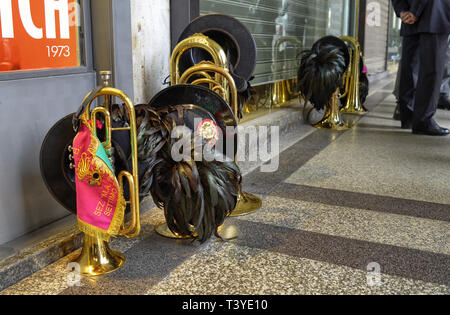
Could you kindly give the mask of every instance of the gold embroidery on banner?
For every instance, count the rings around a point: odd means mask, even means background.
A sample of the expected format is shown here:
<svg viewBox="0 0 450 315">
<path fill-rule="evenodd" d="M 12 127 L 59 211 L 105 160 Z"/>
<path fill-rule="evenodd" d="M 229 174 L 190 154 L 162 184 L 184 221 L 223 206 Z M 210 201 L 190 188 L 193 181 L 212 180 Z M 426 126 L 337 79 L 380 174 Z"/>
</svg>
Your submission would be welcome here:
<svg viewBox="0 0 450 315">
<path fill-rule="evenodd" d="M 112 173 L 110 169 L 106 164 L 101 158 L 95 157 L 93 161 L 94 163 L 95 169 L 103 175 L 106 174 L 113 178 L 115 177 L 113 173 Z"/>
<path fill-rule="evenodd" d="M 89 184 L 92 186 L 96 186 L 94 185 L 101 186 L 102 184 L 102 180 L 105 173 L 104 170 L 101 170 L 96 163 L 94 166 L 95 167 L 94 171 L 90 173 L 90 175 Z M 95 162 L 95 157 L 94 160 Z"/>
<path fill-rule="evenodd" d="M 84 152 L 81 156 L 80 160 L 78 163 L 77 172 L 78 180 L 82 181 L 87 178 L 89 185 L 94 186 L 96 185 L 101 187 L 103 178 L 107 174 L 111 176 L 109 169 L 101 159 L 96 157 L 92 158 L 88 156 L 88 154 Z"/>
<path fill-rule="evenodd" d="M 87 154 L 88 153 L 83 153 L 81 156 L 81 158 L 78 163 L 77 171 L 78 175 L 78 179 L 81 181 L 85 179 L 84 178 L 90 175 L 91 159 Z"/>
<path fill-rule="evenodd" d="M 88 152 L 95 156 L 99 147 L 99 141 L 91 132 L 91 140 L 89 145 Z"/>
<path fill-rule="evenodd" d="M 94 212 L 94 216 L 95 215 L 100 217 L 102 215 L 103 209 L 105 205 L 105 202 L 101 200 L 98 203 Z"/>
</svg>

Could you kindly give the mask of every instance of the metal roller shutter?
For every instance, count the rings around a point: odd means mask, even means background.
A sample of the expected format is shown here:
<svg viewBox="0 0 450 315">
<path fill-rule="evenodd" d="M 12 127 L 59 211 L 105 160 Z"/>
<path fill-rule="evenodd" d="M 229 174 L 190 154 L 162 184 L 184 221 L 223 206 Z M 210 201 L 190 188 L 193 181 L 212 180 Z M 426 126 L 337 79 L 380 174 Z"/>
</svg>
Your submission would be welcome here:
<svg viewBox="0 0 450 315">
<path fill-rule="evenodd" d="M 258 51 L 257 64 L 255 72 L 255 78 L 252 82 L 253 85 L 260 85 L 295 78 L 299 64 L 299 54 L 302 49 L 310 48 L 314 42 L 321 37 L 330 34 L 339 36 L 347 33 L 348 15 L 348 0 L 309 1 L 305 0 L 200 0 L 200 14 L 221 13 L 230 15 L 241 21 L 250 31 L 254 36 Z M 277 45 L 278 40 L 284 36 L 292 39 Z"/>
</svg>

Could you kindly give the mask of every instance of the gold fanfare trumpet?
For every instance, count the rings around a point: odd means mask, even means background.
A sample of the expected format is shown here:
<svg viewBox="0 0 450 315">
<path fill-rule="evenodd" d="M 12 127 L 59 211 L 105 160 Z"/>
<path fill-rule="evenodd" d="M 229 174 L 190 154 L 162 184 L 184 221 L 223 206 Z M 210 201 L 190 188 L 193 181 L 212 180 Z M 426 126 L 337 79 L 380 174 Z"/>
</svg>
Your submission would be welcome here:
<svg viewBox="0 0 450 315">
<path fill-rule="evenodd" d="M 88 94 L 83 102 L 86 106 L 80 117 L 84 122 L 90 122 L 92 130 L 96 133 L 96 123 L 99 115 L 103 115 L 105 123 L 105 140 L 102 144 L 109 158 L 111 154 L 112 143 L 111 140 L 112 132 L 117 131 L 129 131 L 130 135 L 132 173 L 125 171 L 121 171 L 117 178 L 121 194 L 124 190 L 124 177 L 128 183 L 129 189 L 129 199 L 125 203 L 130 206 L 131 214 L 131 219 L 128 225 L 122 224 L 119 235 L 129 238 L 133 238 L 140 234 L 139 189 L 137 143 L 135 110 L 132 102 L 124 92 L 115 88 L 107 86 L 95 89 Z M 80 256 L 74 261 L 80 265 L 81 274 L 87 276 L 95 276 L 105 274 L 119 269 L 125 263 L 125 258 L 123 254 L 117 251 L 110 249 L 107 241 L 85 234 L 82 250 Z M 108 100 L 113 97 L 120 98 L 124 103 L 129 119 L 129 127 L 112 128 L 111 120 L 110 105 Z M 91 111 L 90 106 L 95 99 L 102 96 L 105 96 L 105 106 L 101 106 L 97 107 Z"/>
<path fill-rule="evenodd" d="M 181 84 L 208 85 L 210 89 L 218 93 L 231 107 L 237 121 L 239 108 L 237 87 L 229 71 L 229 63 L 225 51 L 217 42 L 202 34 L 195 34 L 182 41 L 174 48 L 171 58 L 170 71 L 171 85 Z M 238 198 L 238 202 L 231 216 L 242 215 L 256 211 L 262 206 L 262 200 L 258 197 L 240 190 Z M 194 48 L 199 48 L 208 52 L 213 61 L 203 61 L 186 70 L 181 75 L 179 65 L 183 54 Z M 165 221 L 155 227 L 156 232 L 165 237 L 179 239 L 183 237 L 173 233 L 169 229 Z"/>
<path fill-rule="evenodd" d="M 225 87 L 229 88 L 230 93 L 226 93 L 224 98 L 231 106 L 237 121 L 239 107 L 238 102 L 238 92 L 234 80 L 228 70 L 208 62 L 203 62 L 188 69 L 181 77 L 178 83 L 181 84 L 197 84 L 208 83 L 212 85 L 214 90 L 217 88 L 222 91 L 226 91 Z M 238 201 L 236 206 L 231 215 L 232 216 L 238 216 L 248 214 L 256 211 L 260 209 L 262 205 L 262 199 L 252 194 L 243 191 L 239 189 Z M 211 72 L 221 77 L 221 81 L 210 82 L 209 78 Z M 192 82 L 189 80 L 194 76 L 204 76 L 204 78 L 198 78 Z M 235 152 L 235 162 L 237 165 L 237 155 Z"/>
<path fill-rule="evenodd" d="M 170 67 L 170 79 L 172 85 L 178 84 L 181 76 L 179 66 L 182 56 L 188 51 L 193 48 L 199 48 L 204 50 L 209 53 L 212 58 L 214 64 L 218 66 L 228 70 L 229 68 L 228 62 L 226 54 L 224 50 L 218 43 L 206 36 L 202 34 L 194 34 L 179 43 L 174 49 L 171 56 Z M 226 80 L 218 75 L 217 74 L 214 80 L 221 83 L 222 86 L 224 86 L 225 91 L 229 91 L 226 85 Z M 210 79 L 212 78 L 208 77 Z"/>
<path fill-rule="evenodd" d="M 344 113 L 354 114 L 358 114 L 362 115 L 366 112 L 361 103 L 359 85 L 360 87 L 360 70 L 362 59 L 362 55 L 361 48 L 359 42 L 355 38 L 348 36 L 344 36 L 340 38 L 343 41 L 349 43 L 350 49 L 350 65 L 346 72 L 344 76 L 345 91 L 340 98 L 347 97 L 347 102 L 341 110 Z"/>
</svg>

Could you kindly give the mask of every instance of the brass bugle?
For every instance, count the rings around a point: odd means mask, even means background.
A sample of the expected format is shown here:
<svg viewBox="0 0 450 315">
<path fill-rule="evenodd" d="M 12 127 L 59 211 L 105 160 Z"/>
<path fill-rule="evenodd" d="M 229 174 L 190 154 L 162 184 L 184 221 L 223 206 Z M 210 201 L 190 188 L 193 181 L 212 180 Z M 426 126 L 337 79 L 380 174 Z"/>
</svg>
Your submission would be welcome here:
<svg viewBox="0 0 450 315">
<path fill-rule="evenodd" d="M 300 94 L 294 92 L 291 87 L 291 82 L 285 80 L 281 81 L 277 81 L 272 84 L 272 94 L 271 98 L 272 106 L 277 106 L 286 102 L 290 99 L 298 96 Z M 297 51 L 301 52 L 303 46 L 301 41 L 297 37 L 293 36 L 281 36 L 276 42 L 274 46 L 274 60 L 276 67 L 275 71 L 280 71 L 285 70 L 278 67 L 278 62 L 281 60 L 280 55 L 280 46 L 284 43 L 291 43 L 297 46 Z"/>
<path fill-rule="evenodd" d="M 185 71 L 179 81 L 180 84 L 187 84 L 192 76 L 196 75 L 200 75 L 203 73 L 214 73 L 223 77 L 226 81 L 226 86 L 230 86 L 230 92 L 225 99 L 227 103 L 232 104 L 232 109 L 237 120 L 238 120 L 239 105 L 238 102 L 238 92 L 234 80 L 228 70 L 207 62 L 203 62 L 192 67 Z M 251 213 L 260 209 L 262 205 L 262 200 L 257 196 L 243 191 L 239 189 L 237 204 L 230 216 L 238 216 Z M 207 77 L 206 80 L 198 79 L 192 82 L 191 84 L 212 83 Z M 219 82 L 223 82 L 223 80 L 214 82 L 215 87 L 222 87 Z M 235 153 L 235 162 L 237 165 L 237 156 Z"/>
<path fill-rule="evenodd" d="M 350 125 L 342 120 L 341 114 L 339 110 L 340 94 L 340 88 L 338 88 L 332 96 L 329 102 L 326 106 L 326 109 L 324 117 L 321 121 L 313 125 L 315 127 L 319 129 L 323 129 L 336 130 L 341 131 L 349 129 Z"/>
<path fill-rule="evenodd" d="M 179 84 L 180 74 L 179 65 L 182 55 L 188 51 L 193 48 L 199 48 L 204 50 L 210 54 L 212 58 L 214 64 L 225 69 L 229 69 L 228 60 L 226 54 L 224 50 L 219 44 L 208 37 L 202 34 L 194 34 L 179 43 L 174 49 L 171 56 L 170 67 L 170 79 L 172 85 Z"/>
<path fill-rule="evenodd" d="M 129 188 L 130 199 L 125 202 L 130 206 L 131 214 L 130 224 L 126 227 L 121 228 L 120 235 L 130 238 L 136 237 L 140 232 L 139 188 L 137 142 L 136 127 L 136 120 L 134 106 L 132 102 L 124 92 L 118 89 L 110 87 L 104 87 L 94 95 L 89 95 L 91 99 L 81 117 L 86 121 L 90 121 L 95 135 L 97 130 L 96 125 L 97 118 L 99 114 L 103 114 L 105 122 L 105 133 L 106 131 L 105 141 L 101 143 L 109 155 L 112 146 L 111 137 L 113 131 L 130 131 L 131 158 L 132 164 L 132 173 L 124 170 L 120 172 L 117 178 L 122 192 L 123 190 L 123 179 L 126 178 Z M 95 99 L 102 96 L 114 96 L 119 98 L 123 101 L 126 108 L 129 119 L 129 126 L 125 127 L 113 128 L 111 122 L 111 115 L 108 108 L 101 106 L 97 107 L 90 112 L 90 106 Z"/>
<path fill-rule="evenodd" d="M 350 44 L 350 48 L 351 52 L 350 54 L 351 58 L 350 66 L 345 76 L 345 90 L 342 97 L 347 97 L 347 101 L 341 111 L 345 113 L 356 114 L 363 114 L 367 111 L 363 107 L 360 100 L 360 94 L 359 85 L 360 77 L 361 55 L 361 48 L 359 42 L 355 38 L 348 36 L 344 36 L 340 39 Z"/>
<path fill-rule="evenodd" d="M 135 238 L 140 232 L 139 186 L 138 169 L 137 140 L 135 110 L 132 102 L 126 94 L 122 91 L 111 87 L 106 86 L 102 88 L 99 87 L 89 93 L 83 102 L 86 106 L 80 116 L 83 121 L 91 123 L 91 129 L 96 135 L 97 125 L 97 119 L 100 114 L 104 115 L 106 133 L 105 140 L 102 145 L 109 156 L 111 155 L 111 149 L 112 145 L 111 138 L 112 132 L 122 130 L 126 130 L 130 132 L 131 157 L 132 165 L 132 173 L 124 170 L 120 172 L 117 178 L 121 192 L 123 192 L 123 179 L 126 178 L 129 186 L 129 200 L 126 200 L 126 204 L 130 206 L 131 214 L 131 220 L 127 227 L 123 221 L 119 234 L 128 238 Z M 110 249 L 107 241 L 87 234 L 85 233 L 81 253 L 75 261 L 80 267 L 80 273 L 85 276 L 97 276 L 112 272 L 122 267 L 126 260 L 124 255 L 117 251 Z M 129 118 L 129 127 L 112 128 L 111 117 L 109 99 L 113 97 L 118 97 L 124 102 Z M 90 108 L 93 101 L 100 96 L 105 96 L 105 106 L 99 106 L 91 111 Z"/>
</svg>

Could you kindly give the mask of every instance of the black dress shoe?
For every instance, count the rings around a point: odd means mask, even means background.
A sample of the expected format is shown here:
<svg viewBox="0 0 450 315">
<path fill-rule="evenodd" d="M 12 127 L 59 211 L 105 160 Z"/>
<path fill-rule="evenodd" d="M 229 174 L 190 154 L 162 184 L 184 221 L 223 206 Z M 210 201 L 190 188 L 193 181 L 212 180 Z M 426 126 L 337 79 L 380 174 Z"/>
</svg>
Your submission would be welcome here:
<svg viewBox="0 0 450 315">
<path fill-rule="evenodd" d="M 441 93 L 439 99 L 438 104 L 438 108 L 443 109 L 450 110 L 450 100 L 447 93 Z"/>
<path fill-rule="evenodd" d="M 431 120 L 427 123 L 421 123 L 415 126 L 414 126 L 412 130 L 413 134 L 423 135 L 436 136 L 445 136 L 449 135 L 449 130 L 445 128 L 440 127 L 434 120 Z"/>
<path fill-rule="evenodd" d="M 401 124 L 401 129 L 408 130 L 412 129 L 412 122 L 410 121 L 402 121 Z"/>
<path fill-rule="evenodd" d="M 394 112 L 393 117 L 394 120 L 398 120 L 399 122 L 401 120 L 401 116 L 399 106 L 398 102 Z"/>
</svg>

